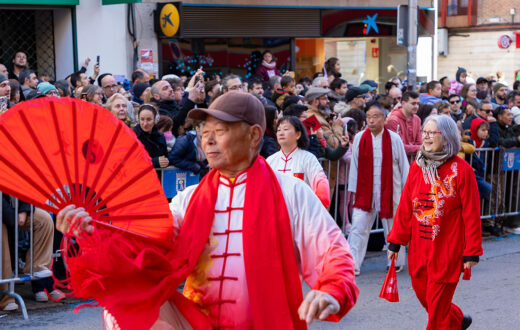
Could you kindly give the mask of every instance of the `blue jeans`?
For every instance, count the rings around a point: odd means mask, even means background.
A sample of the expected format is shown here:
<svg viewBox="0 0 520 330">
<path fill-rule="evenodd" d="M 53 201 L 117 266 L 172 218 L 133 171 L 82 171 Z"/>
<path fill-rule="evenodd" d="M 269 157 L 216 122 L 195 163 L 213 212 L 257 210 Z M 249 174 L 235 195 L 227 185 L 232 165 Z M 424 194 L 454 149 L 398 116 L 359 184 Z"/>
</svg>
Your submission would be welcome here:
<svg viewBox="0 0 520 330">
<path fill-rule="evenodd" d="M 489 197 L 491 193 L 492 187 L 490 183 L 486 182 L 482 176 L 477 175 L 476 178 L 479 194 L 481 199 L 483 199 Z"/>
</svg>

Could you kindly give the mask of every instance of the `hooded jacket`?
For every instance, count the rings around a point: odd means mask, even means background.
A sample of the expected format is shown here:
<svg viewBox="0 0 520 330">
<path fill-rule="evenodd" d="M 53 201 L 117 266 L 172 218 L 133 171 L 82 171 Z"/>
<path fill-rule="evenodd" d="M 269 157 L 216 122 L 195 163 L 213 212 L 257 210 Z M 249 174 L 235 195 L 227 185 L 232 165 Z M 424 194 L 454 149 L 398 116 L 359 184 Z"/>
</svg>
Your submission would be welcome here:
<svg viewBox="0 0 520 330">
<path fill-rule="evenodd" d="M 401 138 L 403 142 L 406 153 L 413 153 L 417 152 L 420 148 L 422 144 L 421 129 L 421 118 L 414 114 L 410 119 L 407 119 L 402 112 L 402 108 L 401 107 L 392 111 L 388 119 L 386 124 L 386 128 L 391 130 L 397 133 Z"/>
</svg>

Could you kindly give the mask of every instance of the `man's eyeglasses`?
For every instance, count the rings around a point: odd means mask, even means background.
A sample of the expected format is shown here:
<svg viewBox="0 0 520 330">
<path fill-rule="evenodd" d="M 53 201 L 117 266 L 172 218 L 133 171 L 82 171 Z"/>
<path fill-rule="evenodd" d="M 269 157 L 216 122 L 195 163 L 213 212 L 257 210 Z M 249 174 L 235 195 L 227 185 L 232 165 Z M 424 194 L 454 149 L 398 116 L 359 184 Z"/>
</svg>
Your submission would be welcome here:
<svg viewBox="0 0 520 330">
<path fill-rule="evenodd" d="M 450 101 L 450 104 L 455 104 L 460 103 L 460 100 L 455 100 L 457 101 Z"/>
<path fill-rule="evenodd" d="M 105 86 L 102 88 L 106 89 L 114 89 L 118 87 L 118 85 L 114 84 L 115 85 Z"/>
<path fill-rule="evenodd" d="M 480 111 L 484 111 L 488 114 L 490 114 L 494 111 L 492 110 L 488 110 L 490 109 L 486 110 L 482 110 Z"/>
<path fill-rule="evenodd" d="M 427 138 L 431 137 L 433 138 L 435 134 L 442 134 L 442 132 L 438 131 L 429 131 L 421 130 L 422 137 L 426 137 Z"/>
<path fill-rule="evenodd" d="M 237 90 L 238 90 L 242 88 L 242 85 L 234 85 L 229 87 L 228 86 L 228 90 L 234 90 L 232 91 Z"/>
</svg>

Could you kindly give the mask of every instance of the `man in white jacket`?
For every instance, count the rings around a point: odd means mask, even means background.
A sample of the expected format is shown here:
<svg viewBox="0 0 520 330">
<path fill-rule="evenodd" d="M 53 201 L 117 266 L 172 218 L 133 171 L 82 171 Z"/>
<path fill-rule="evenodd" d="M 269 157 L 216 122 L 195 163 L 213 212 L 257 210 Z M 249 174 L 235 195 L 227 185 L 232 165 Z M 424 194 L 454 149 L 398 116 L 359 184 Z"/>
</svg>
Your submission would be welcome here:
<svg viewBox="0 0 520 330">
<path fill-rule="evenodd" d="M 377 102 L 367 103 L 367 128 L 356 135 L 354 139 L 352 156 L 349 175 L 348 191 L 355 193 L 355 200 L 352 218 L 352 225 L 348 240 L 355 262 L 355 273 L 359 276 L 361 266 L 365 256 L 371 228 L 377 215 L 383 221 L 385 239 L 392 226 L 392 220 L 398 205 L 401 193 L 407 178 L 409 166 L 403 143 L 399 135 L 384 128 L 385 120 L 383 107 Z M 402 270 L 405 262 L 404 252 L 395 263 L 398 271 Z M 385 162 L 385 154 L 392 157 Z"/>
</svg>

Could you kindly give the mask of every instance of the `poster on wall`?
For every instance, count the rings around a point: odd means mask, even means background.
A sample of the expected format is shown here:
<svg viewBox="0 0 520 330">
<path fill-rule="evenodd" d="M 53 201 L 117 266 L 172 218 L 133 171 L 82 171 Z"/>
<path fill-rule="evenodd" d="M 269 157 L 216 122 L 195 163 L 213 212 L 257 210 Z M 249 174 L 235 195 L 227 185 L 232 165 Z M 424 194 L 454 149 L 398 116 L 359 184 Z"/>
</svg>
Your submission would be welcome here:
<svg viewBox="0 0 520 330">
<path fill-rule="evenodd" d="M 151 75 L 155 76 L 157 73 L 154 64 L 153 54 L 153 50 L 151 49 L 143 49 L 140 51 L 140 55 L 141 63 L 140 68 L 144 70 L 150 74 Z"/>
</svg>

